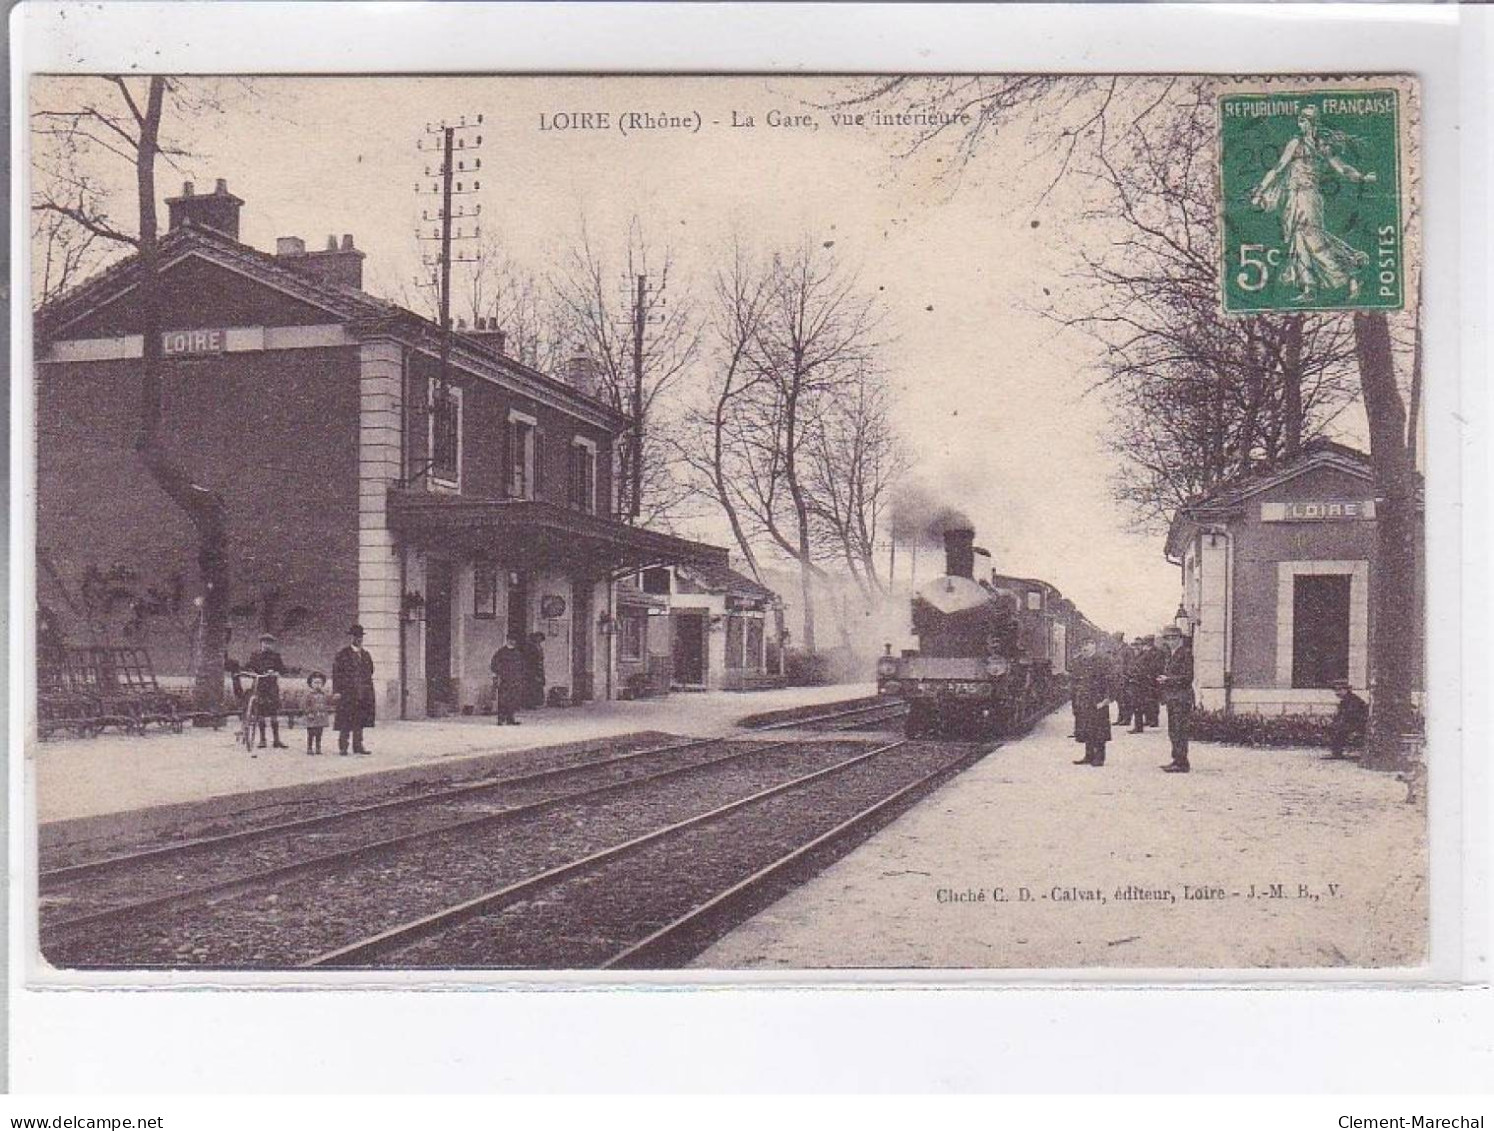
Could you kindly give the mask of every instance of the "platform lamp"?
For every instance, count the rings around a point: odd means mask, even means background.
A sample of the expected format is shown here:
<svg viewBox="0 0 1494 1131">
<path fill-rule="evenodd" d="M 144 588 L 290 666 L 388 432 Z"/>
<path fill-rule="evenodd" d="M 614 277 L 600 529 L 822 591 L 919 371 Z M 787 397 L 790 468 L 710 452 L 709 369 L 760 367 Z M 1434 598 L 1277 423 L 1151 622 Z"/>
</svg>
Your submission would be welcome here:
<svg viewBox="0 0 1494 1131">
<path fill-rule="evenodd" d="M 1180 603 L 1173 621 L 1183 637 L 1190 639 L 1195 626 L 1193 621 L 1184 605 Z"/>
</svg>

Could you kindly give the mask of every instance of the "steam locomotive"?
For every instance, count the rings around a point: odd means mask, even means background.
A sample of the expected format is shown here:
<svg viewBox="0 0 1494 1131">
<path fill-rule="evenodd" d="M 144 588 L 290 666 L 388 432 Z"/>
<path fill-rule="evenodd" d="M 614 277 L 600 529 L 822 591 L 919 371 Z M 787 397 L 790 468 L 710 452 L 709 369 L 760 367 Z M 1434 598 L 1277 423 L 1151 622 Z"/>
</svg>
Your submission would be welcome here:
<svg viewBox="0 0 1494 1131">
<path fill-rule="evenodd" d="M 973 529 L 957 527 L 944 531 L 946 572 L 920 586 L 911 599 L 912 628 L 920 647 L 893 656 L 890 643 L 877 664 L 878 694 L 906 700 L 910 706 L 905 725 L 908 738 L 967 734 L 978 737 L 1016 733 L 1064 699 L 1070 658 L 1089 640 L 1100 641 L 1104 634 L 1047 582 L 991 573 L 988 580 L 975 578 L 976 549 Z"/>
</svg>

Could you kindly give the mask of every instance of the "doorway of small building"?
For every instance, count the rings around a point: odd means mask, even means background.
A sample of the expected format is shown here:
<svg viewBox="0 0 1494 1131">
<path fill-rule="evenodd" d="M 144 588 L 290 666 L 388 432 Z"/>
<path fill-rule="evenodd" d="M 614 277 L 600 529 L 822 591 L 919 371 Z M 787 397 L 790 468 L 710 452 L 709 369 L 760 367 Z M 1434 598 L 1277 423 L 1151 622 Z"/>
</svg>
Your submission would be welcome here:
<svg viewBox="0 0 1494 1131">
<path fill-rule="evenodd" d="M 1332 687 L 1333 681 L 1348 678 L 1350 635 L 1350 602 L 1352 578 L 1347 574 L 1296 575 L 1293 596 L 1292 687 L 1303 689 Z"/>
<path fill-rule="evenodd" d="M 572 702 L 577 703 L 590 701 L 594 696 L 594 681 L 591 639 L 593 608 L 593 591 L 591 582 L 579 579 L 572 585 Z"/>
<path fill-rule="evenodd" d="M 705 688 L 707 680 L 707 652 L 708 614 L 704 612 L 678 611 L 671 612 L 671 617 L 674 649 L 673 653 L 674 683 L 678 686 L 688 688 Z"/>
<path fill-rule="evenodd" d="M 434 716 L 450 713 L 456 708 L 455 690 L 452 678 L 452 621 L 453 573 L 452 562 L 441 559 L 428 559 L 426 564 L 425 625 L 425 665 L 427 681 L 427 714 Z"/>
</svg>

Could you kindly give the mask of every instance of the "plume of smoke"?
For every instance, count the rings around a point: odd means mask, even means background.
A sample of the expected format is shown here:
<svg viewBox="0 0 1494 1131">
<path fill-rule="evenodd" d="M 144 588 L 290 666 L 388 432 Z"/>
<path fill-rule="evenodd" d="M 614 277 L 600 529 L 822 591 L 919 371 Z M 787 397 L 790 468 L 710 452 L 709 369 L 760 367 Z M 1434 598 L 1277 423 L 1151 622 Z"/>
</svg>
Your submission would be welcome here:
<svg viewBox="0 0 1494 1131">
<path fill-rule="evenodd" d="M 891 516 L 891 532 L 894 539 L 905 546 L 915 544 L 921 547 L 942 547 L 944 533 L 950 529 L 974 529 L 974 523 L 964 512 L 941 501 L 933 492 L 917 485 L 908 485 L 901 489 L 893 500 Z"/>
</svg>

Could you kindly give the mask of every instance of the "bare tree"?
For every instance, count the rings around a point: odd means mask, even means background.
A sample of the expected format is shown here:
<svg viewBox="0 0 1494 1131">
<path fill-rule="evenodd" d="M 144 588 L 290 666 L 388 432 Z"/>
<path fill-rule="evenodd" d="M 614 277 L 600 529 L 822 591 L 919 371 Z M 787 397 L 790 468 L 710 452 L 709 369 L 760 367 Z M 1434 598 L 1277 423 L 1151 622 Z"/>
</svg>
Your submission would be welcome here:
<svg viewBox="0 0 1494 1131">
<path fill-rule="evenodd" d="M 108 259 L 108 245 L 94 232 L 79 226 L 64 215 L 54 212 L 35 212 L 32 219 L 33 273 L 33 302 L 36 307 L 43 306 L 101 268 Z"/>
<path fill-rule="evenodd" d="M 623 253 L 613 260 L 596 247 L 583 221 L 578 243 L 552 284 L 555 336 L 586 353 L 599 381 L 599 393 L 616 410 L 633 418 L 632 442 L 619 446 L 616 473 L 625 489 L 623 511 L 647 526 L 667 527 L 690 491 L 673 464 L 677 446 L 669 440 L 676 423 L 672 393 L 697 359 L 702 332 L 687 283 L 678 276 L 670 247 L 651 247 L 640 222 L 634 218 Z M 646 280 L 640 298 L 638 279 Z"/>
<path fill-rule="evenodd" d="M 737 238 L 733 240 L 714 281 L 705 360 L 707 378 L 699 401 L 686 407 L 675 445 L 675 459 L 691 472 L 699 493 L 713 501 L 727 518 L 736 543 L 755 579 L 762 580 L 758 556 L 744 518 L 746 502 L 733 471 L 740 440 L 738 407 L 765 377 L 755 363 L 759 334 L 768 311 L 773 281 L 769 272 L 753 260 Z"/>
<path fill-rule="evenodd" d="M 875 560 L 875 552 L 891 507 L 892 496 L 910 463 L 893 425 L 890 392 L 881 374 L 869 365 L 862 365 L 824 410 L 806 447 L 806 492 L 818 539 L 840 559 L 866 602 L 888 591 Z"/>
<path fill-rule="evenodd" d="M 880 311 L 874 298 L 861 291 L 856 276 L 841 265 L 826 246 L 805 239 L 794 251 L 775 256 L 770 265 L 765 307 L 751 358 L 760 378 L 738 399 L 730 426 L 737 491 L 750 528 L 798 566 L 803 614 L 803 644 L 808 653 L 817 650 L 813 581 L 824 578 L 825 542 L 817 530 L 811 486 L 811 448 L 836 396 L 852 384 L 858 372 L 870 363 Z"/>
<path fill-rule="evenodd" d="M 193 105 L 177 81 L 160 76 L 136 80 L 113 75 L 100 80 L 100 91 L 69 108 L 38 108 L 31 117 L 41 156 L 31 210 L 40 216 L 57 216 L 100 240 L 133 250 L 136 261 L 135 299 L 142 341 L 139 419 L 135 442 L 137 456 L 158 487 L 191 522 L 198 538 L 198 568 L 203 587 L 204 661 L 197 674 L 196 697 L 201 710 L 217 709 L 223 698 L 223 674 L 212 658 L 222 656 L 228 633 L 229 593 L 228 522 L 222 495 L 197 483 L 167 449 L 163 435 L 162 360 L 162 299 L 155 180 L 156 159 L 182 156 L 186 151 L 162 138 L 162 126 L 169 101 L 176 108 Z M 133 165 L 137 208 L 135 229 L 112 216 L 105 182 L 88 173 L 88 163 L 103 154 Z"/>
</svg>

